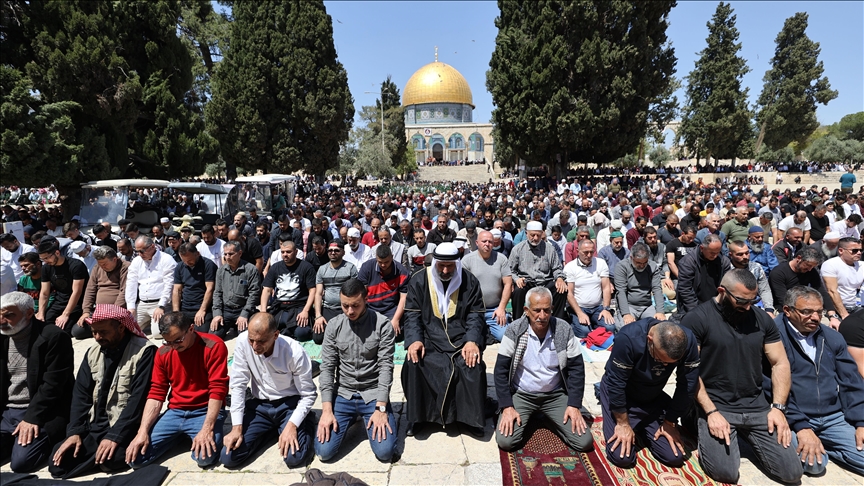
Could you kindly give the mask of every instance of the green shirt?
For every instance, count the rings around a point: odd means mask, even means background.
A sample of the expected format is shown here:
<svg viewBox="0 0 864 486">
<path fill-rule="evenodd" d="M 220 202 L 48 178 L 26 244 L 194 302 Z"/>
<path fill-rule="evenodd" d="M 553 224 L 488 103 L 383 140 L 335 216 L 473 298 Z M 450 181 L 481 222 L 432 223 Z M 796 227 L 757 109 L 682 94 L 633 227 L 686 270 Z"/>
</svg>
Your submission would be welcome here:
<svg viewBox="0 0 864 486">
<path fill-rule="evenodd" d="M 26 293 L 32 297 L 34 301 L 34 312 L 39 312 L 39 298 L 41 291 L 41 279 L 34 279 L 27 275 L 23 275 L 19 280 L 18 285 L 18 291 Z M 54 295 L 52 291 L 49 297 L 47 306 L 50 307 L 54 300 Z"/>
</svg>

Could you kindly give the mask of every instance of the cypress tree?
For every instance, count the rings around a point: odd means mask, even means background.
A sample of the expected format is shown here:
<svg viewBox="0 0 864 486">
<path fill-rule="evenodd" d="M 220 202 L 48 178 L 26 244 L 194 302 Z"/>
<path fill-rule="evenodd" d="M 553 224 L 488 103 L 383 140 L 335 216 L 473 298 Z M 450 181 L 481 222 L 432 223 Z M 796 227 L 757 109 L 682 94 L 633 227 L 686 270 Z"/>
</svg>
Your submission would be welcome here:
<svg viewBox="0 0 864 486">
<path fill-rule="evenodd" d="M 821 51 L 819 43 L 812 41 L 805 33 L 808 23 L 808 14 L 799 12 L 785 21 L 782 29 L 775 40 L 776 44 L 775 53 L 771 61 L 771 68 L 765 73 L 763 90 L 757 102 L 760 108 L 757 114 L 757 121 L 760 126 L 760 135 L 757 141 L 756 153 L 763 141 L 771 150 L 778 150 L 793 142 L 803 142 L 819 125 L 816 116 L 816 102 L 825 105 L 838 96 L 837 91 L 831 90 L 828 78 L 823 76 L 824 70 L 823 62 L 817 59 Z"/>
<path fill-rule="evenodd" d="M 290 172 L 301 170 L 321 176 L 328 170 L 337 166 L 340 144 L 347 139 L 354 115 L 353 102 L 347 83 L 347 73 L 337 57 L 333 41 L 331 17 L 327 14 L 322 1 L 293 0 L 285 1 L 234 1 L 230 45 L 213 78 L 213 97 L 206 109 L 209 130 L 220 143 L 221 153 L 226 162 L 251 170 L 260 169 L 269 172 Z"/>
<path fill-rule="evenodd" d="M 486 82 L 495 106 L 492 116 L 501 143 L 532 165 L 574 161 L 606 163 L 634 151 L 652 127 L 661 129 L 674 113 L 674 103 L 669 103 L 668 96 L 676 61 L 666 36 L 668 14 L 675 1 L 568 2 L 549 0 L 534 1 L 498 0 L 500 14 L 495 23 L 499 30 Z"/>
<path fill-rule="evenodd" d="M 747 105 L 747 88 L 742 89 L 743 77 L 749 70 L 744 59 L 738 55 L 742 45 L 738 41 L 739 33 L 735 26 L 736 18 L 730 5 L 721 1 L 707 26 L 709 31 L 706 48 L 700 52 L 700 57 L 695 64 L 695 68 L 687 77 L 686 102 L 678 135 L 686 146 L 699 152 L 708 159 L 712 156 L 716 158 L 735 158 L 739 148 L 750 132 L 752 115 Z"/>
</svg>

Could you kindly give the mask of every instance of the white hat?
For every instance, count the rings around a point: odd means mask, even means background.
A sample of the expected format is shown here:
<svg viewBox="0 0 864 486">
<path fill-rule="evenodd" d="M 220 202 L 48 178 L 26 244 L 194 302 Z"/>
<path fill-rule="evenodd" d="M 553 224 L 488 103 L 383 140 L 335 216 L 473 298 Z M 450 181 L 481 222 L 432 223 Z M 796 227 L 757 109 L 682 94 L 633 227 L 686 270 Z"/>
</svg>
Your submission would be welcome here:
<svg viewBox="0 0 864 486">
<path fill-rule="evenodd" d="M 807 196 L 806 192 L 802 192 L 798 195 L 801 197 L 805 197 Z"/>
<path fill-rule="evenodd" d="M 492 233 L 493 238 L 500 238 L 502 237 L 502 233 L 500 229 L 499 229 L 496 228 L 491 230 L 491 235 Z"/>
<path fill-rule="evenodd" d="M 362 235 L 360 235 L 360 231 L 356 228 L 350 228 L 347 232 L 347 236 L 351 238 L 358 238 Z"/>
<path fill-rule="evenodd" d="M 81 241 L 75 241 L 71 243 L 69 247 L 72 252 L 77 254 L 85 250 L 87 246 L 85 242 Z"/>
<path fill-rule="evenodd" d="M 623 224 L 621 220 L 613 220 L 612 222 L 611 220 L 610 226 L 612 229 L 617 230 L 622 228 Z"/>
<path fill-rule="evenodd" d="M 454 243 L 448 242 L 443 242 L 435 248 L 434 253 L 435 259 L 442 261 L 452 261 L 458 259 L 458 247 Z"/>
<path fill-rule="evenodd" d="M 543 224 L 538 221 L 531 221 L 527 223 L 526 227 L 526 231 L 542 231 L 543 229 L 542 225 Z"/>
<path fill-rule="evenodd" d="M 165 217 L 161 217 L 163 218 L 160 218 L 160 223 L 168 223 L 170 221 L 169 218 Z"/>
<path fill-rule="evenodd" d="M 842 237 L 840 233 L 836 231 L 830 231 L 823 236 L 823 240 L 838 240 Z"/>
</svg>

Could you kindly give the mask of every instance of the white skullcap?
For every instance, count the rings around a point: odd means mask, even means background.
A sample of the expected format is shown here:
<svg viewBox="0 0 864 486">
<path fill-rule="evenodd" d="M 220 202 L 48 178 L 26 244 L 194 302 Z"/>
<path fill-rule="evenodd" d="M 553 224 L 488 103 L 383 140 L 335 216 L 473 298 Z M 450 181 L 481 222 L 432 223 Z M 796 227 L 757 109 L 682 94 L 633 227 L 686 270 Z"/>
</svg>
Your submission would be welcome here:
<svg viewBox="0 0 864 486">
<path fill-rule="evenodd" d="M 841 235 L 839 232 L 835 231 L 831 231 L 827 233 L 826 233 L 823 238 L 825 240 L 837 240 L 841 239 Z"/>
<path fill-rule="evenodd" d="M 501 230 L 496 228 L 491 230 L 491 235 L 492 233 L 493 238 L 500 238 L 502 237 L 502 233 Z"/>
<path fill-rule="evenodd" d="M 163 223 L 168 223 L 169 221 L 170 220 L 166 217 L 162 217 L 161 219 L 160 217 L 160 222 Z"/>
<path fill-rule="evenodd" d="M 79 253 L 85 250 L 86 249 L 86 245 L 87 244 L 82 241 L 75 241 L 70 244 L 70 248 L 73 253 Z"/>
<path fill-rule="evenodd" d="M 617 229 L 615 230 L 622 228 L 623 224 L 622 221 L 618 220 L 613 220 L 612 222 L 611 220 L 610 227 L 613 229 Z"/>
<path fill-rule="evenodd" d="M 538 221 L 531 221 L 527 223 L 526 228 L 527 231 L 542 231 L 542 225 L 543 224 Z"/>
<path fill-rule="evenodd" d="M 458 259 L 458 250 L 457 246 L 453 243 L 449 242 L 444 242 L 437 246 L 434 251 L 434 256 L 436 260 L 443 261 L 452 261 Z"/>
<path fill-rule="evenodd" d="M 350 237 L 354 238 L 358 238 L 362 235 L 360 235 L 360 231 L 356 228 L 350 228 L 347 232 L 347 236 Z"/>
</svg>

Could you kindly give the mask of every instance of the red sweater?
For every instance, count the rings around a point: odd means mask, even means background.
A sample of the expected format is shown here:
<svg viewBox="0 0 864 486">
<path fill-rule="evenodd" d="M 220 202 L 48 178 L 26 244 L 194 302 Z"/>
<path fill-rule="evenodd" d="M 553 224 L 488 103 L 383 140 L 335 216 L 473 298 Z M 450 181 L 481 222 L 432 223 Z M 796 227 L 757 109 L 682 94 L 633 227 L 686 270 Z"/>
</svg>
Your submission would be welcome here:
<svg viewBox="0 0 864 486">
<path fill-rule="evenodd" d="M 214 334 L 192 332 L 196 334 L 194 345 L 180 353 L 170 346 L 161 346 L 156 354 L 153 369 L 151 387 L 147 398 L 164 401 L 170 388 L 172 392 L 168 407 L 171 409 L 192 410 L 208 407 L 209 398 L 224 401 L 227 394 L 229 378 L 227 372 L 227 348 L 223 341 Z"/>
</svg>

